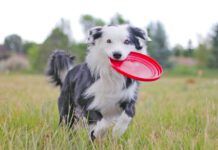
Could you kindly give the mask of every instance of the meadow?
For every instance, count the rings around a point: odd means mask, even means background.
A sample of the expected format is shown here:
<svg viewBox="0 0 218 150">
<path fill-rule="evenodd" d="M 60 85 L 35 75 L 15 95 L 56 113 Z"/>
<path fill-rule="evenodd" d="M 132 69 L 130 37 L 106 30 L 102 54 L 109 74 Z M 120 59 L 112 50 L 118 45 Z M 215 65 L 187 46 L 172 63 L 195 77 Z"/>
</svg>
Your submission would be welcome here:
<svg viewBox="0 0 218 150">
<path fill-rule="evenodd" d="M 77 149 L 81 150 L 90 149 L 97 149 L 101 150 L 106 149 L 110 150 L 123 149 L 127 150 L 156 149 L 195 149 L 199 150 L 203 149 L 208 150 L 218 149 L 218 78 L 182 77 L 165 77 L 155 82 L 141 84 L 136 111 L 136 115 L 126 133 L 119 139 L 114 139 L 110 132 L 105 139 L 93 143 L 89 141 L 88 135 L 86 129 L 81 127 L 83 124 L 79 123 L 76 130 L 69 130 L 63 127 L 58 127 L 58 121 L 57 98 L 59 93 L 59 89 L 54 87 L 48 83 L 46 78 L 42 75 L 6 74 L 0 74 L 0 150 L 26 149 L 37 150 L 46 149 L 50 150 L 57 149 Z"/>
</svg>

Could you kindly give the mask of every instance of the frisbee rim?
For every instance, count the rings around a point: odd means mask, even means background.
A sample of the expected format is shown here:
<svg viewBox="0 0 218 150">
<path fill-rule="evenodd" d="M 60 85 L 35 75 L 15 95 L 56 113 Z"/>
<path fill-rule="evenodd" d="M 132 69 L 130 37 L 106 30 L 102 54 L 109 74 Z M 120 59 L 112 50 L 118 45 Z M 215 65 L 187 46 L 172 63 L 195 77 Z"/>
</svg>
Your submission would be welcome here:
<svg viewBox="0 0 218 150">
<path fill-rule="evenodd" d="M 110 58 L 110 63 L 113 69 L 117 71 L 119 73 L 129 78 L 134 79 L 140 81 L 155 81 L 161 77 L 163 72 L 162 66 L 153 58 L 151 57 L 150 56 L 135 52 L 131 52 L 127 58 L 125 60 L 121 61 L 115 60 Z M 150 78 L 145 78 L 136 76 L 124 71 L 125 70 L 120 69 L 119 66 L 116 66 L 117 63 L 121 64 L 126 61 L 128 61 L 129 60 L 133 60 L 143 64 L 143 65 L 147 66 L 144 62 L 149 62 L 149 64 L 152 64 L 152 69 L 151 67 L 147 67 L 152 71 L 156 71 L 153 74 L 154 77 Z M 137 61 L 136 59 L 133 59 L 137 57 Z M 114 62 L 116 63 L 113 63 Z"/>
</svg>

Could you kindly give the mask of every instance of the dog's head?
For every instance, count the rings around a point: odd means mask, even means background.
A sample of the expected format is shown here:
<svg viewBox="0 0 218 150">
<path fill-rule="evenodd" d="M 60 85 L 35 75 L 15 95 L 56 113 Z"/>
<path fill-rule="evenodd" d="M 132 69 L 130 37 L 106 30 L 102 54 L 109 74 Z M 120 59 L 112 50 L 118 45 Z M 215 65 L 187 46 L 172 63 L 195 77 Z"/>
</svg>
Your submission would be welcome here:
<svg viewBox="0 0 218 150">
<path fill-rule="evenodd" d="M 88 34 L 88 38 L 87 40 L 90 47 L 104 52 L 109 57 L 116 60 L 122 60 L 126 59 L 126 58 L 131 51 L 138 51 L 136 52 L 147 54 L 147 49 L 146 45 L 147 41 L 151 41 L 146 32 L 139 28 L 130 26 L 131 25 L 119 25 L 117 26 L 113 26 L 95 27 L 91 29 L 90 30 Z"/>
</svg>

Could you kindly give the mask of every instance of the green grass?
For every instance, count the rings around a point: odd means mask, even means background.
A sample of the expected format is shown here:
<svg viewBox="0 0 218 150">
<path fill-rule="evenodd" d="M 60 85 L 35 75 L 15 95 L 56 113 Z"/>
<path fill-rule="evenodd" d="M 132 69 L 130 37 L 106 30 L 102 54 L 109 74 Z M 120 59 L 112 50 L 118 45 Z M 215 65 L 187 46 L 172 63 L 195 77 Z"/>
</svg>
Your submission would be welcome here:
<svg viewBox="0 0 218 150">
<path fill-rule="evenodd" d="M 190 76 L 194 77 L 198 76 L 199 77 L 210 78 L 214 78 L 218 77 L 218 69 L 211 69 L 204 67 L 193 66 L 193 67 L 181 65 L 177 65 L 172 68 L 170 69 L 165 69 L 164 71 L 165 75 L 169 76 L 170 77 L 190 77 Z"/>
<path fill-rule="evenodd" d="M 202 149 L 209 150 L 218 148 L 218 78 L 208 79 L 210 78 L 191 78 L 187 77 L 183 78 L 163 78 L 155 82 L 142 84 L 140 90 L 136 111 L 136 115 L 126 133 L 119 139 L 113 139 L 110 133 L 104 140 L 93 143 L 89 141 L 86 129 L 79 126 L 77 130 L 73 131 L 69 131 L 65 128 L 58 128 L 58 122 L 57 99 L 59 93 L 58 89 L 49 85 L 44 77 L 39 75 L 0 75 L 0 149 L 53 149 L 100 149 L 123 149 L 127 150 L 140 149 Z"/>
</svg>

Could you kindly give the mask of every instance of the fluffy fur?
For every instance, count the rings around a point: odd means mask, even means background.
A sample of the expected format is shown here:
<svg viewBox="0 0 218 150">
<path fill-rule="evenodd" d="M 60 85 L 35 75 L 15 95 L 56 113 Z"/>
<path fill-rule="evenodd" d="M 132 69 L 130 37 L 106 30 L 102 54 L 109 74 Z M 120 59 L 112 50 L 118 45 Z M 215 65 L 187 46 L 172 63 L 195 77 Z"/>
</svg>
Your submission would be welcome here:
<svg viewBox="0 0 218 150">
<path fill-rule="evenodd" d="M 61 86 L 61 93 L 58 101 L 58 105 L 60 116 L 60 123 L 67 124 L 70 128 L 76 120 L 83 117 L 87 118 L 87 121 L 90 127 L 90 137 L 93 141 L 96 138 L 101 138 L 105 133 L 109 127 L 113 126 L 113 136 L 120 136 L 124 133 L 135 114 L 135 105 L 137 98 L 138 82 L 121 75 L 111 68 L 109 61 L 109 57 L 120 61 L 125 59 L 131 51 L 136 51 L 142 53 L 147 54 L 146 47 L 146 42 L 150 40 L 145 31 L 138 28 L 127 25 L 121 25 L 119 26 L 111 26 L 97 27 L 90 29 L 87 40 L 88 46 L 88 53 L 85 62 L 82 64 L 77 65 L 73 67 L 73 63 L 74 57 L 68 55 L 62 51 L 56 51 L 52 54 L 49 62 L 47 74 L 51 77 L 54 83 Z"/>
</svg>

